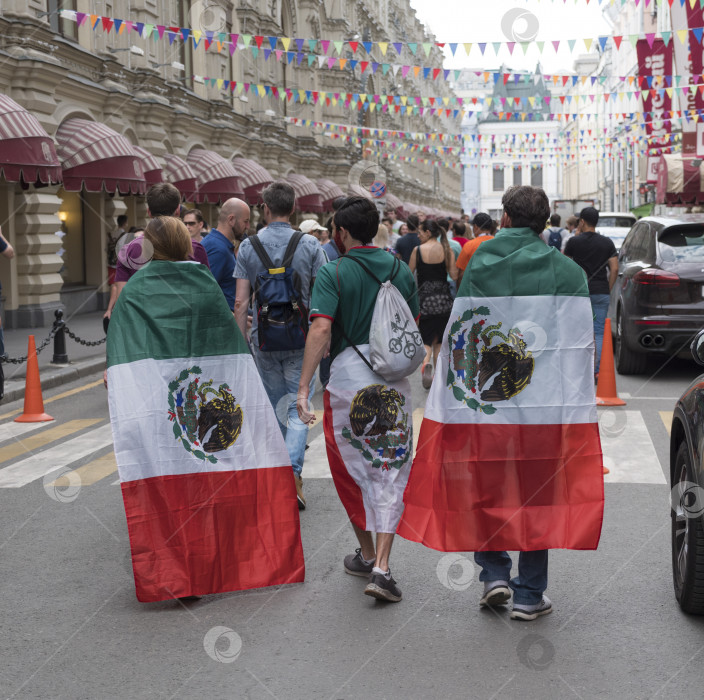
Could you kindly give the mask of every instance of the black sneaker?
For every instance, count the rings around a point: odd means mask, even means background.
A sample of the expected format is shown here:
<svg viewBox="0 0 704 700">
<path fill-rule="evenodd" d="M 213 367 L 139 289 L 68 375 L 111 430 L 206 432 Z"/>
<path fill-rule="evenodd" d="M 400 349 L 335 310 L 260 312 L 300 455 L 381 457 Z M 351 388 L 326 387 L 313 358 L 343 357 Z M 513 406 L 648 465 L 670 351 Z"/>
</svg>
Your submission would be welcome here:
<svg viewBox="0 0 704 700">
<path fill-rule="evenodd" d="M 402 598 L 402 593 L 395 581 L 390 575 L 388 577 L 382 574 L 372 573 L 370 577 L 369 581 L 363 593 L 379 600 L 390 602 L 399 602 Z"/>
<path fill-rule="evenodd" d="M 344 569 L 346 573 L 357 576 L 368 578 L 371 573 L 374 566 L 374 560 L 371 564 L 366 564 L 363 559 L 361 553 L 361 548 L 357 548 L 355 554 L 345 556 L 344 561 Z"/>
</svg>

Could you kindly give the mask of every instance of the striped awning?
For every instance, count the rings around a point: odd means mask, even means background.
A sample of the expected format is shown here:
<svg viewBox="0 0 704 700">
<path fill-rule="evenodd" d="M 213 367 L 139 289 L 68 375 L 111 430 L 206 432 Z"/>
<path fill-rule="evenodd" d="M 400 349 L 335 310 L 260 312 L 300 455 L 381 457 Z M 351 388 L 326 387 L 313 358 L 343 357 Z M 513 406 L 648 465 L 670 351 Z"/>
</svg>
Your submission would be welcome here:
<svg viewBox="0 0 704 700">
<path fill-rule="evenodd" d="M 323 178 L 316 180 L 316 184 L 323 196 L 323 206 L 325 211 L 332 211 L 332 202 L 339 197 L 345 197 L 345 192 L 336 183 L 329 179 Z"/>
<path fill-rule="evenodd" d="M 390 210 L 398 211 L 399 209 L 403 209 L 403 204 L 401 200 L 397 197 L 390 193 L 386 193 L 386 208 Z"/>
<path fill-rule="evenodd" d="M 197 185 L 196 176 L 190 165 L 183 159 L 171 153 L 164 154 L 165 168 L 165 179 L 176 187 L 179 191 L 184 201 L 195 202 L 197 194 Z"/>
<path fill-rule="evenodd" d="M 419 211 L 420 207 L 410 202 L 407 201 L 403 203 L 403 207 L 405 211 L 408 215 L 417 213 Z"/>
<path fill-rule="evenodd" d="M 101 192 L 104 188 L 107 193 L 134 194 L 144 194 L 147 188 L 141 160 L 128 140 L 103 124 L 82 119 L 74 118 L 61 123 L 56 135 L 57 151 L 62 166 L 64 187 L 67 191 L 79 191 L 83 188 L 90 192 Z"/>
<path fill-rule="evenodd" d="M 52 140 L 34 116 L 6 95 L 0 94 L 0 172 L 8 182 L 41 183 L 45 184 L 60 183 L 62 179 L 61 165 Z"/>
<path fill-rule="evenodd" d="M 348 190 L 349 195 L 354 196 L 360 196 L 364 197 L 368 199 L 373 199 L 370 191 L 360 185 L 356 184 L 350 184 Z"/>
<path fill-rule="evenodd" d="M 252 160 L 239 157 L 235 157 L 232 161 L 240 178 L 240 181 L 244 189 L 245 201 L 252 206 L 261 203 L 261 192 L 275 180 L 268 171 L 262 166 Z"/>
<path fill-rule="evenodd" d="M 163 181 L 163 173 L 161 165 L 155 156 L 145 149 L 139 146 L 133 146 L 133 148 L 142 161 L 144 176 L 148 186 L 160 183 Z"/>
<path fill-rule="evenodd" d="M 297 174 L 290 174 L 286 179 L 293 188 L 296 194 L 296 208 L 299 211 L 316 212 L 323 212 L 323 196 L 315 183 L 305 176 Z"/>
<path fill-rule="evenodd" d="M 196 175 L 198 189 L 196 201 L 216 204 L 224 202 L 233 197 L 244 199 L 244 192 L 237 172 L 232 162 L 228 160 L 211 150 L 199 149 L 192 149 L 187 157 L 187 161 Z"/>
</svg>

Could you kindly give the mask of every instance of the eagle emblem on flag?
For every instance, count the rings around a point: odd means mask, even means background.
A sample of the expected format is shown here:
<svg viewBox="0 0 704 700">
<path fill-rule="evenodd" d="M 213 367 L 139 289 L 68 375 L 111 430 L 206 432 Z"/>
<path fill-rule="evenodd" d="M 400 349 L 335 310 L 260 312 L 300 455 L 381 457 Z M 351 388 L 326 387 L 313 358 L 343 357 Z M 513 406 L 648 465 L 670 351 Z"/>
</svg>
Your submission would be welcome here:
<svg viewBox="0 0 704 700">
<path fill-rule="evenodd" d="M 243 421 L 243 411 L 226 383 L 220 384 L 218 388 L 213 387 L 213 380 L 201 381 L 202 370 L 197 365 L 182 371 L 176 379 L 169 383 L 168 409 L 168 418 L 173 424 L 174 437 L 182 442 L 184 448 L 198 458 L 215 464 L 219 461 L 212 453 L 226 450 L 235 443 L 240 434 Z"/>
<path fill-rule="evenodd" d="M 373 384 L 358 390 L 351 404 L 349 416 L 350 426 L 342 429 L 342 436 L 368 460 L 373 468 L 379 468 L 386 472 L 392 469 L 400 469 L 409 461 L 411 453 L 412 423 L 410 427 L 408 413 L 404 411 L 405 399 L 397 390 L 381 384 Z"/>
<path fill-rule="evenodd" d="M 488 415 L 495 413 L 497 408 L 491 403 L 509 400 L 525 389 L 531 381 L 535 365 L 533 354 L 528 349 L 519 327 L 513 327 L 504 333 L 502 321 L 487 326 L 490 311 L 486 306 L 466 310 L 452 325 L 448 337 L 450 358 L 446 385 L 452 388 L 454 397 L 474 410 L 479 410 Z"/>
</svg>

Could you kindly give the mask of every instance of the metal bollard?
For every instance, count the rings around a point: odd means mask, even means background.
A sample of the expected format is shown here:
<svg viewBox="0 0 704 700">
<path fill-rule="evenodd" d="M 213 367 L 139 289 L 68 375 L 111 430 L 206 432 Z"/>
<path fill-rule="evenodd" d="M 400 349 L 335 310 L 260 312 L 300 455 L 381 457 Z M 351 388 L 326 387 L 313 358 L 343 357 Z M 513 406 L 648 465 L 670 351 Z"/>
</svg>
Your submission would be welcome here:
<svg viewBox="0 0 704 700">
<path fill-rule="evenodd" d="M 52 364 L 66 364 L 69 362 L 66 350 L 65 327 L 65 322 L 63 319 L 63 312 L 60 308 L 55 311 L 55 320 L 53 326 L 55 332 L 54 339 L 54 344 Z"/>
</svg>

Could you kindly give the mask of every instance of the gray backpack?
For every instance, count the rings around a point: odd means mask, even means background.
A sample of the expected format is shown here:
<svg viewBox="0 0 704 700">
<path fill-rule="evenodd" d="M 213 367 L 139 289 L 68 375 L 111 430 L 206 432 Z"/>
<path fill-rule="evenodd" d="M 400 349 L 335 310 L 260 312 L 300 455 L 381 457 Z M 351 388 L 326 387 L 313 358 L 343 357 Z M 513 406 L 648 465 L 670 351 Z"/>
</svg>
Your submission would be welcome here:
<svg viewBox="0 0 704 700">
<path fill-rule="evenodd" d="M 376 281 L 380 288 L 376 298 L 369 334 L 370 356 L 369 361 L 350 340 L 343 334 L 349 345 L 354 348 L 370 369 L 387 381 L 391 382 L 399 380 L 414 373 L 424 360 L 425 354 L 423 343 L 414 318 L 406 300 L 392 282 L 401 267 L 401 263 L 395 258 L 394 263 L 389 280 L 382 282 L 360 261 L 353 257 L 348 257 L 362 267 L 366 273 Z"/>
</svg>

